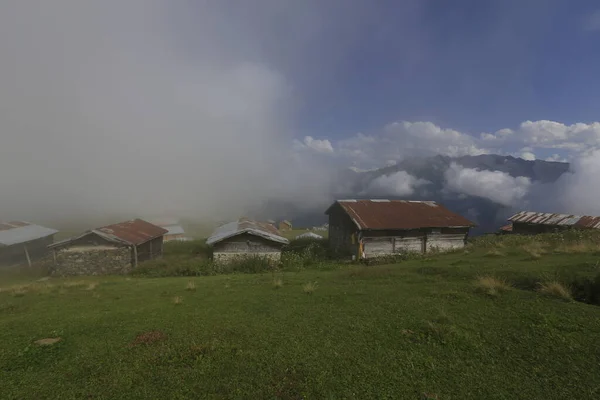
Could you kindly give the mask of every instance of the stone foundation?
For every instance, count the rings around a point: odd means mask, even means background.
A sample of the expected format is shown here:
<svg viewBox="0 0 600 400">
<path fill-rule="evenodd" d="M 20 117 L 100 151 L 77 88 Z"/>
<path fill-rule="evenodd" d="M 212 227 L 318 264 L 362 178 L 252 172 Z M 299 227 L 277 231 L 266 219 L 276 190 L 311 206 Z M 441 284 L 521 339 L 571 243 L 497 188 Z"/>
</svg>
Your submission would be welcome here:
<svg viewBox="0 0 600 400">
<path fill-rule="evenodd" d="M 127 247 L 90 246 L 88 247 L 77 247 L 58 249 L 56 251 L 56 262 L 54 262 L 54 256 L 51 254 L 47 257 L 49 270 L 52 276 L 96 275 L 119 275 L 128 273 L 132 270 L 131 249 Z"/>
</svg>

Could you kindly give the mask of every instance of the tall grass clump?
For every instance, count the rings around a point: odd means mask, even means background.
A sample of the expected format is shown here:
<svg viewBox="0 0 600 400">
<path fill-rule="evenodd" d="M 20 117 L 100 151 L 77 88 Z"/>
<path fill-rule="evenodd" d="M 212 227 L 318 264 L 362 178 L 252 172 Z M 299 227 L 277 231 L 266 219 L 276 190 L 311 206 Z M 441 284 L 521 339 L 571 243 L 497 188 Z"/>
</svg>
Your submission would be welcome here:
<svg viewBox="0 0 600 400">
<path fill-rule="evenodd" d="M 538 291 L 542 294 L 562 299 L 566 301 L 573 301 L 572 293 L 569 287 L 557 281 L 546 281 L 548 282 L 543 282 L 539 284 Z"/>
<path fill-rule="evenodd" d="M 273 282 L 273 288 L 275 289 L 279 289 L 283 287 L 283 279 L 278 277 L 276 277 L 275 279 L 274 277 L 272 284 Z"/>
<path fill-rule="evenodd" d="M 307 294 L 311 294 L 316 290 L 318 286 L 316 282 L 309 282 L 305 284 L 304 284 L 302 288 L 303 292 Z"/>
<path fill-rule="evenodd" d="M 478 276 L 475 281 L 475 285 L 478 290 L 483 292 L 491 296 L 495 296 L 502 292 L 509 290 L 512 286 L 504 279 L 488 275 L 484 276 Z"/>
</svg>

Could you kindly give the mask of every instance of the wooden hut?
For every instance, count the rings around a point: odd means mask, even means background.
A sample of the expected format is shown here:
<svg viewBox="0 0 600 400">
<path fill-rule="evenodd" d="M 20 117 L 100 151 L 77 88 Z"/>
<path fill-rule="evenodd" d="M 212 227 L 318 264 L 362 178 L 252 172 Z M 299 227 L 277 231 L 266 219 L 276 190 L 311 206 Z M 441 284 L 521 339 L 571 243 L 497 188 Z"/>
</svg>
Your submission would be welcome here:
<svg viewBox="0 0 600 400">
<path fill-rule="evenodd" d="M 441 251 L 464 247 L 470 228 L 475 226 L 474 223 L 433 201 L 383 200 L 338 200 L 325 212 L 329 217 L 329 241 L 333 251 L 339 254 L 360 258 L 368 258 L 410 252 L 418 252 L 423 253 L 437 250 Z"/>
</svg>

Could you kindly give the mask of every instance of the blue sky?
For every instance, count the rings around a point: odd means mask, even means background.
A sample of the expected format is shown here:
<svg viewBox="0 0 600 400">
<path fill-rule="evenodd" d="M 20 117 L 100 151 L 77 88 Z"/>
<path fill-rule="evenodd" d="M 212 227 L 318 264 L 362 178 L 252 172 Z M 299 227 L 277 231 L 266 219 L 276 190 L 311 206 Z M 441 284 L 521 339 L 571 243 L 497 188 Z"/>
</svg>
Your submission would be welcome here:
<svg viewBox="0 0 600 400">
<path fill-rule="evenodd" d="M 315 36 L 303 54 L 312 66 L 291 67 L 282 63 L 284 69 L 298 85 L 302 106 L 296 117 L 298 130 L 306 134 L 336 139 L 360 131 L 373 131 L 394 120 L 430 121 L 442 126 L 476 134 L 514 127 L 526 120 L 550 120 L 568 123 L 598 121 L 600 78 L 600 30 L 585 29 L 589 15 L 600 10 L 600 3 L 593 1 L 488 1 L 464 0 L 448 2 L 413 2 L 385 1 L 371 2 L 374 8 L 362 19 L 348 11 L 352 15 L 344 15 L 342 6 L 330 14 L 321 35 Z"/>
</svg>

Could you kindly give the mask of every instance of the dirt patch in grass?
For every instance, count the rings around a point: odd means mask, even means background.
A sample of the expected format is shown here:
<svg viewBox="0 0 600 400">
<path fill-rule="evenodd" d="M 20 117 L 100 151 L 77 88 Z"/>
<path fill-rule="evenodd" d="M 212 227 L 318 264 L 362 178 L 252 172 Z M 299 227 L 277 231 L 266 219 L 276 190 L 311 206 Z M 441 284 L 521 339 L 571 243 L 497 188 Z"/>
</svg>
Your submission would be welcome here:
<svg viewBox="0 0 600 400">
<path fill-rule="evenodd" d="M 40 339 L 34 342 L 36 344 L 41 346 L 45 346 L 52 345 L 62 340 L 60 337 L 55 337 L 57 338 L 48 338 Z"/>
<path fill-rule="evenodd" d="M 142 333 L 136 336 L 136 338 L 130 343 L 130 347 L 134 347 L 142 345 L 149 345 L 160 342 L 164 341 L 169 337 L 164 333 L 160 331 L 156 330 L 154 331 L 150 331 Z"/>
</svg>

